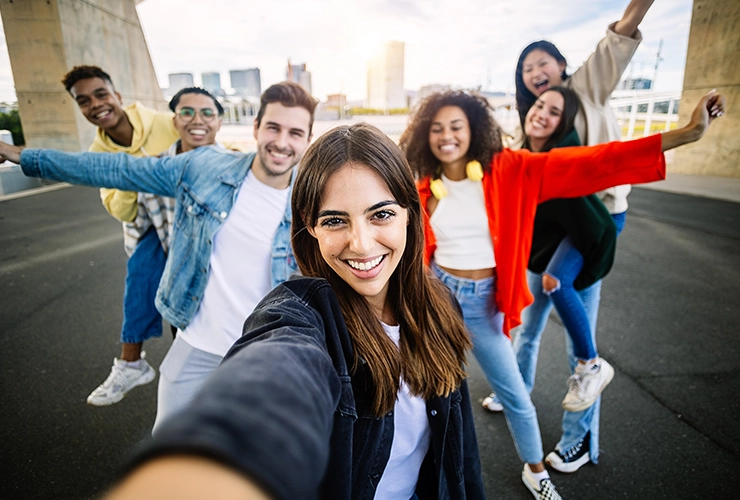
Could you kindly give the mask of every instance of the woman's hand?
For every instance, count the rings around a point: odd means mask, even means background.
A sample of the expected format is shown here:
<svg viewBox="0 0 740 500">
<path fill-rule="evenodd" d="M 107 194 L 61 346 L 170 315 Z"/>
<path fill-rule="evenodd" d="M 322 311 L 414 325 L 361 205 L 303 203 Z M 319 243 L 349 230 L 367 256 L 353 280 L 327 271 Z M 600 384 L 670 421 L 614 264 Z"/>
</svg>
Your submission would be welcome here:
<svg viewBox="0 0 740 500">
<path fill-rule="evenodd" d="M 666 151 L 682 145 L 696 141 L 703 137 L 712 122 L 717 118 L 724 115 L 725 109 L 725 98 L 721 94 L 717 94 L 712 90 L 700 99 L 691 116 L 689 123 L 683 127 L 662 134 L 662 150 Z"/>
</svg>

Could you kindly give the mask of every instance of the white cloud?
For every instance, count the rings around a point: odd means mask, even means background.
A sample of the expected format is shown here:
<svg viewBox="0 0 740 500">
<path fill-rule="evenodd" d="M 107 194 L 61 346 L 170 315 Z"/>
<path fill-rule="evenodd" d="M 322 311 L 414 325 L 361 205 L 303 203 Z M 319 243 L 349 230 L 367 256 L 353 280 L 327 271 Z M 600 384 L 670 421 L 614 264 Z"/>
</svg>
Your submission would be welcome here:
<svg viewBox="0 0 740 500">
<path fill-rule="evenodd" d="M 565 0 L 549 3 L 538 0 L 285 0 L 210 0 L 206 2 L 186 2 L 182 0 L 145 0 L 137 8 L 160 83 L 166 87 L 168 73 L 193 72 L 198 83 L 202 71 L 220 71 L 223 86 L 229 86 L 228 69 L 261 68 L 263 87 L 284 79 L 288 57 L 295 63 L 307 63 L 312 74 L 314 94 L 323 99 L 327 94 L 342 91 L 351 99 L 363 99 L 366 94 L 366 61 L 374 49 L 386 40 L 405 41 L 406 87 L 414 90 L 427 83 L 443 83 L 467 87 L 480 85 L 495 90 L 512 90 L 515 63 L 521 49 L 531 41 L 545 37 L 558 45 L 574 69 L 588 56 L 604 33 L 607 25 L 620 17 L 628 0 Z M 652 77 L 656 51 L 661 37 L 665 40 L 657 86 L 659 90 L 681 89 L 691 11 L 691 0 L 672 0 L 654 3 L 641 26 L 644 40 L 634 59 L 633 74 Z M 0 100 L 12 99 L 13 90 L 9 64 L 4 46 L 0 50 Z"/>
</svg>

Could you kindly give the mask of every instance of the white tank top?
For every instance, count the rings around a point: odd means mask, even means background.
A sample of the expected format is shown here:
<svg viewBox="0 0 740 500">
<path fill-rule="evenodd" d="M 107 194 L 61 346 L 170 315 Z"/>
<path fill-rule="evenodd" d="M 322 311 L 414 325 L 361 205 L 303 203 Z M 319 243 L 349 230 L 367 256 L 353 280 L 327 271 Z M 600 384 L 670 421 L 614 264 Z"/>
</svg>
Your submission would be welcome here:
<svg viewBox="0 0 740 500">
<path fill-rule="evenodd" d="M 437 242 L 434 259 L 437 264 L 448 269 L 467 270 L 487 269 L 495 267 L 495 260 L 493 246 L 489 228 L 482 183 L 468 179 L 453 181 L 442 175 L 442 180 L 449 194 L 440 200 L 430 220 Z"/>
</svg>

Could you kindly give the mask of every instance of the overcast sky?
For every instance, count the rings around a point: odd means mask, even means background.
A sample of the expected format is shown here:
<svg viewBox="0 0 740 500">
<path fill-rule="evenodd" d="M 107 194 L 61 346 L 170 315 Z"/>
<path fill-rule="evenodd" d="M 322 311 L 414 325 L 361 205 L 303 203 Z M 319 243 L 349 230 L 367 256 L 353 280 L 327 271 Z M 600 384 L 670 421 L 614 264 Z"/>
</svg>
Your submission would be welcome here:
<svg viewBox="0 0 740 500">
<path fill-rule="evenodd" d="M 196 2 L 188 0 L 144 0 L 137 8 L 161 86 L 167 87 L 169 73 L 192 72 L 198 85 L 201 72 L 219 71 L 223 87 L 229 87 L 229 69 L 260 68 L 263 88 L 284 79 L 288 57 L 295 63 L 306 63 L 312 74 L 313 94 L 323 100 L 327 94 L 343 92 L 352 100 L 366 99 L 366 71 L 368 58 L 383 42 L 394 40 L 405 42 L 405 88 L 416 91 L 422 85 L 435 83 L 512 92 L 514 69 L 519 52 L 531 41 L 544 38 L 554 42 L 568 59 L 570 70 L 577 68 L 590 54 L 610 23 L 619 19 L 628 2 L 624 0 L 303 0 L 212 0 Z M 659 91 L 681 89 L 692 7 L 692 0 L 656 0 L 641 26 L 643 41 L 627 73 L 652 79 L 659 42 L 664 39 L 656 87 Z M 0 44 L 0 101 L 15 101 L 10 65 L 3 32 Z"/>
</svg>

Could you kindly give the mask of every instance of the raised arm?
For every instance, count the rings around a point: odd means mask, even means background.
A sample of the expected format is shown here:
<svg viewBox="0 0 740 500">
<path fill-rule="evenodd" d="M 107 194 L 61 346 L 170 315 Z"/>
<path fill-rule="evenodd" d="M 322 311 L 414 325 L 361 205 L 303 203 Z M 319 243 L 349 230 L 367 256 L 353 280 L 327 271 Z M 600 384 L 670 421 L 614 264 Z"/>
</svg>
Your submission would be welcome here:
<svg viewBox="0 0 740 500">
<path fill-rule="evenodd" d="M 697 141 L 702 138 L 708 128 L 713 121 L 724 114 L 725 108 L 725 100 L 723 95 L 716 94 L 714 90 L 704 96 L 698 103 L 692 113 L 689 123 L 683 127 L 662 133 L 662 151 L 666 151 L 682 145 Z"/>
<path fill-rule="evenodd" d="M 614 29 L 615 32 L 623 36 L 634 37 L 637 31 L 639 26 L 647 12 L 655 0 L 632 0 L 627 7 L 623 15 L 622 19 L 615 24 Z"/>
</svg>

